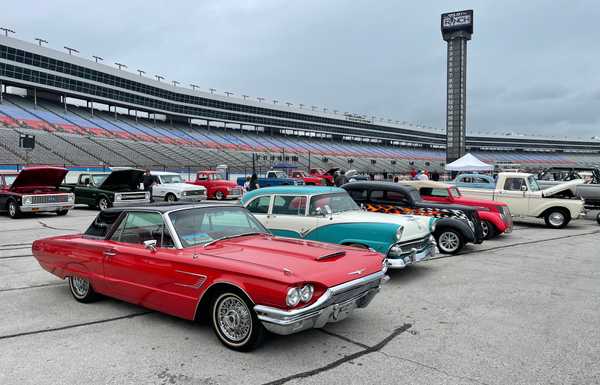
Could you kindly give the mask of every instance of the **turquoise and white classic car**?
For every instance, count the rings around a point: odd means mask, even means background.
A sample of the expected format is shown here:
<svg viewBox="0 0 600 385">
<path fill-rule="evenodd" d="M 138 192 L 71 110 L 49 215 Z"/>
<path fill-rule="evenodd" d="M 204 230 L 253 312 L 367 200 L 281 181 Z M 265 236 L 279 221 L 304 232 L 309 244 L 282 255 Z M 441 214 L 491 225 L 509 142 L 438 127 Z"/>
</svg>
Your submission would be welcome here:
<svg viewBox="0 0 600 385">
<path fill-rule="evenodd" d="M 435 218 L 405 215 L 392 215 L 363 211 L 343 188 L 312 186 L 281 186 L 277 187 L 262 188 L 246 193 L 240 202 L 266 227 L 275 235 L 279 236 L 326 242 L 373 249 L 387 256 L 390 268 L 400 268 L 433 257 L 436 251 L 435 241 L 431 234 L 435 224 Z"/>
</svg>

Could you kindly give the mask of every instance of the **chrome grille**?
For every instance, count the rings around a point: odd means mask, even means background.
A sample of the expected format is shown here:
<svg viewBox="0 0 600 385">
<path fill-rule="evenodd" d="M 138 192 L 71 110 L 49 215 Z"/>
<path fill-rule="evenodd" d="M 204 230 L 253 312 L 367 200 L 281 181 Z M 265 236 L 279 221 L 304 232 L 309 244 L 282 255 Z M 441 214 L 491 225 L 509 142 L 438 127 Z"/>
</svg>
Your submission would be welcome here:
<svg viewBox="0 0 600 385">
<path fill-rule="evenodd" d="M 68 200 L 68 194 L 62 194 L 58 195 L 35 195 L 31 196 L 32 200 L 32 204 L 37 204 L 58 203 L 67 202 Z"/>
<path fill-rule="evenodd" d="M 146 194 L 144 192 L 136 193 L 138 192 L 134 192 L 132 193 L 121 193 L 121 196 L 123 201 L 130 200 L 142 200 L 146 198 Z"/>
<path fill-rule="evenodd" d="M 237 188 L 233 188 L 235 189 L 231 189 L 230 194 L 233 195 L 241 195 L 241 189 Z"/>
<path fill-rule="evenodd" d="M 188 196 L 203 195 L 205 194 L 204 190 L 193 190 L 191 191 L 186 191 L 186 195 Z"/>
<path fill-rule="evenodd" d="M 410 241 L 403 243 L 397 245 L 402 248 L 403 252 L 405 252 L 409 251 L 414 248 L 418 251 L 425 249 L 429 244 L 429 236 L 415 240 Z"/>
</svg>

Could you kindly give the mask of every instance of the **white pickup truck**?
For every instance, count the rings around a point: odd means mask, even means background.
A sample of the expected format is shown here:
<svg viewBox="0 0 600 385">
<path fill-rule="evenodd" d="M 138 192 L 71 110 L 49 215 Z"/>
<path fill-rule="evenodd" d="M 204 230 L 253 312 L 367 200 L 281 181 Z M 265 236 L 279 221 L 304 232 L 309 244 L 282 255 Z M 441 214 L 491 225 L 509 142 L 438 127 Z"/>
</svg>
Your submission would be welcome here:
<svg viewBox="0 0 600 385">
<path fill-rule="evenodd" d="M 539 186 L 533 174 L 506 172 L 498 174 L 495 189 L 460 187 L 461 194 L 467 197 L 489 199 L 507 203 L 513 216 L 522 217 L 544 218 L 547 226 L 554 228 L 564 228 L 572 219 L 576 219 L 584 215 L 584 202 L 580 199 L 570 199 L 554 198 L 571 187 L 569 182 L 565 183 L 543 190 Z"/>
<path fill-rule="evenodd" d="M 207 199 L 207 191 L 205 187 L 186 183 L 179 174 L 170 172 L 151 171 L 151 174 L 154 178 L 154 184 L 152 187 L 152 195 L 155 200 L 164 200 L 170 202 L 180 201 L 197 202 Z"/>
</svg>

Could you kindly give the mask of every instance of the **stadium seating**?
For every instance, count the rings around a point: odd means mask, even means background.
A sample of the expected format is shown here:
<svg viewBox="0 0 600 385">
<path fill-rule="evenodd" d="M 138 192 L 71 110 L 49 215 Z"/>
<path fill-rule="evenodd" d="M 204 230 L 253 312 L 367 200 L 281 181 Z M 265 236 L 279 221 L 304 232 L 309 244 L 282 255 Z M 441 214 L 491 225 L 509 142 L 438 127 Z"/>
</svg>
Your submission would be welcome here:
<svg viewBox="0 0 600 385">
<path fill-rule="evenodd" d="M 303 137 L 272 135 L 221 127 L 190 125 L 142 118 L 70 105 L 65 106 L 41 99 L 36 106 L 31 99 L 7 94 L 0 106 L 0 164 L 57 164 L 73 166 L 95 166 L 102 165 L 147 167 L 167 169 L 188 169 L 211 168 L 219 164 L 227 164 L 233 172 L 248 172 L 256 153 L 255 163 L 259 169 L 265 170 L 273 163 L 284 161 L 295 163 L 300 167 L 333 167 L 354 168 L 364 171 L 379 172 L 383 171 L 394 172 L 406 171 L 412 168 L 427 168 L 438 167 L 445 162 L 445 153 L 441 150 L 347 142 L 334 142 L 329 139 L 316 139 Z M 555 153 L 474 151 L 474 155 L 489 163 L 510 162 L 533 168 L 554 165 L 583 164 L 600 164 L 600 155 Z M 36 149 L 28 152 L 18 147 L 19 134 L 32 134 L 36 136 Z"/>
</svg>

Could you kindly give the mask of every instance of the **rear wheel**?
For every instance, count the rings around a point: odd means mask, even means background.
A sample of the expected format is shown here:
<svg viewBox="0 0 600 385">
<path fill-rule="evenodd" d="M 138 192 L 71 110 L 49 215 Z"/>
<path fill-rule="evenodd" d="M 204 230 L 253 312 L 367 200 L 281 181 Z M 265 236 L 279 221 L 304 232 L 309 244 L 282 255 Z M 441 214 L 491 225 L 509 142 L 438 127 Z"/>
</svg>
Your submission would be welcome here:
<svg viewBox="0 0 600 385">
<path fill-rule="evenodd" d="M 19 205 L 13 200 L 12 200 L 8 202 L 7 208 L 8 214 L 10 218 L 15 219 L 21 217 L 22 214 Z"/>
<path fill-rule="evenodd" d="M 464 246 L 464 239 L 461 233 L 453 229 L 443 229 L 438 232 L 436 239 L 438 247 L 441 253 L 446 254 L 457 254 Z"/>
<path fill-rule="evenodd" d="M 498 235 L 498 232 L 496 228 L 491 222 L 485 220 L 481 222 L 482 232 L 483 238 L 486 240 L 492 239 Z"/>
<path fill-rule="evenodd" d="M 110 201 L 105 197 L 103 197 L 99 199 L 97 203 L 97 207 L 101 210 L 104 210 L 110 207 Z"/>
<path fill-rule="evenodd" d="M 99 295 L 94 291 L 91 284 L 88 279 L 77 276 L 69 276 L 68 279 L 69 286 L 71 293 L 76 300 L 83 303 L 89 303 L 94 301 L 98 299 Z"/>
<path fill-rule="evenodd" d="M 215 199 L 219 200 L 223 200 L 225 197 L 224 193 L 222 191 L 219 191 L 215 192 Z"/>
<path fill-rule="evenodd" d="M 261 343 L 265 333 L 265 330 L 253 309 L 253 304 L 245 296 L 234 291 L 228 291 L 217 294 L 211 304 L 211 322 L 214 332 L 222 343 L 227 347 L 234 350 L 243 351 L 249 351 L 255 349 Z"/>
<path fill-rule="evenodd" d="M 546 213 L 544 217 L 546 225 L 549 227 L 558 229 L 566 227 L 570 221 L 570 217 L 567 211 L 563 209 L 551 209 Z"/>
</svg>

